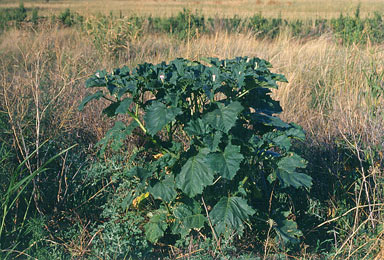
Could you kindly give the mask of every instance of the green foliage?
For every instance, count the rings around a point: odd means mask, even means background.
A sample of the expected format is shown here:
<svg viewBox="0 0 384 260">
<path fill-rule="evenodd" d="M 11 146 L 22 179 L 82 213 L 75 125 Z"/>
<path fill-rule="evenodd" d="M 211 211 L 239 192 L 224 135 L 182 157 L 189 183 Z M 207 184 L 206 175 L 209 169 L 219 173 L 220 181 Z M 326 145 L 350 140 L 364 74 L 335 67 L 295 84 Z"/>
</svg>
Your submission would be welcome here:
<svg viewBox="0 0 384 260">
<path fill-rule="evenodd" d="M 264 17 L 260 14 L 257 14 L 250 18 L 249 27 L 254 31 L 261 37 L 270 36 L 268 37 L 274 38 L 279 35 L 279 33 L 283 24 L 283 23 L 288 23 L 281 18 L 275 18 L 269 19 Z"/>
<path fill-rule="evenodd" d="M 384 71 L 380 71 L 379 66 L 376 62 L 372 61 L 369 69 L 364 72 L 366 83 L 368 87 L 368 91 L 361 90 L 361 92 L 364 97 L 365 101 L 368 105 L 370 115 L 375 118 L 382 116 L 382 112 L 380 103 L 380 99 L 384 94 Z"/>
<path fill-rule="evenodd" d="M 150 253 L 151 248 L 148 244 L 143 235 L 143 231 L 139 228 L 141 224 L 145 219 L 139 215 L 132 212 L 126 213 L 122 219 L 118 212 L 111 206 L 106 206 L 102 215 L 106 220 L 105 222 L 97 226 L 96 232 L 99 231 L 98 235 L 92 245 L 92 255 L 99 257 L 103 257 L 103 259 L 142 259 L 148 256 Z"/>
<path fill-rule="evenodd" d="M 168 18 L 164 18 L 154 17 L 156 18 L 149 17 L 148 20 L 150 29 L 157 32 L 168 33 L 180 39 L 185 40 L 191 38 L 195 36 L 199 33 L 205 32 L 206 23 L 205 21 L 205 17 L 197 11 L 193 14 L 189 9 L 183 9 L 183 11 L 179 12 L 177 16 L 172 16 Z"/>
<path fill-rule="evenodd" d="M 330 25 L 335 35 L 342 40 L 343 44 L 350 45 L 354 43 L 363 44 L 367 43 L 368 41 L 372 43 L 381 43 L 384 39 L 384 26 L 383 22 L 382 15 L 376 12 L 373 17 L 360 18 L 359 13 L 359 8 L 358 6 L 354 17 L 340 15 L 338 18 L 335 18 L 330 21 Z"/>
<path fill-rule="evenodd" d="M 26 12 L 26 8 L 25 8 L 23 3 L 21 2 L 19 6 L 20 7 L 16 9 L 14 13 L 12 18 L 10 19 L 13 19 L 17 21 L 17 22 L 21 22 L 24 21 L 27 16 Z"/>
<path fill-rule="evenodd" d="M 174 234 L 182 240 L 194 230 L 208 231 L 208 219 L 211 219 L 215 234 L 228 238 L 235 234 L 242 235 L 246 221 L 257 222 L 253 215 L 264 221 L 260 225 L 267 230 L 269 221 L 273 221 L 279 225 L 272 225 L 278 233 L 284 232 L 283 241 L 294 240 L 302 234 L 298 231 L 293 233 L 287 232 L 296 224 L 292 221 L 280 221 L 288 216 L 283 214 L 289 210 L 289 205 L 279 203 L 277 199 L 290 191 L 286 187 L 309 188 L 312 182 L 309 176 L 298 170 L 306 166 L 305 160 L 291 150 L 291 140 L 306 137 L 298 125 L 284 123 L 274 115 L 282 111 L 279 103 L 270 97 L 271 88 L 278 88 L 276 81 L 286 81 L 284 76 L 269 72 L 270 64 L 264 60 L 244 57 L 230 60 L 206 59 L 208 66 L 198 62 L 181 59 L 155 65 L 145 63 L 130 71 L 126 66 L 109 74 L 104 71 L 99 71 L 87 80 L 86 86 L 90 88 L 105 88 L 85 98 L 79 108 L 81 109 L 93 99 L 104 98 L 112 102 L 103 112 L 112 118 L 123 113 L 134 122 L 134 126 L 118 122 L 100 143 L 103 154 L 109 143 L 115 149 L 123 145 L 123 140 L 133 133 L 146 141 L 133 157 L 134 165 L 128 175 L 141 181 L 134 196 L 129 196 L 131 203 L 126 205 L 127 209 L 137 208 L 147 214 L 149 220 L 144 226 L 147 239 L 151 242 L 166 241 Z M 262 204 L 271 198 L 275 201 L 273 210 L 268 212 Z M 212 206 L 212 211 L 208 213 L 205 201 Z M 254 197 L 254 192 L 258 192 L 262 196 Z M 273 191 L 277 184 L 280 188 Z M 150 195 L 151 200 L 146 199 Z"/>
<path fill-rule="evenodd" d="M 222 234 L 228 230 L 236 230 L 237 232 L 241 232 L 243 228 L 243 222 L 247 220 L 251 216 L 255 214 L 255 211 L 250 207 L 245 199 L 240 197 L 224 197 L 219 200 L 210 213 L 210 217 L 212 221 L 215 226 L 215 230 L 218 235 Z"/>
<path fill-rule="evenodd" d="M 12 8 L 0 9 L 0 31 L 1 31 L 8 28 L 11 21 L 14 21 L 14 25 L 16 25 L 16 27 L 19 27 L 21 22 L 22 22 L 26 19 L 27 15 L 27 9 L 25 8 L 23 3 L 21 1 L 18 8 Z"/>
<path fill-rule="evenodd" d="M 33 8 L 31 19 L 31 22 L 35 25 L 39 24 L 38 23 L 39 16 L 38 14 L 38 10 L 37 8 Z"/>
<path fill-rule="evenodd" d="M 82 24 L 84 18 L 80 15 L 76 13 L 72 12 L 71 12 L 69 8 L 66 8 L 64 11 L 59 14 L 58 19 L 64 26 L 70 27 L 76 24 Z"/>
<path fill-rule="evenodd" d="M 37 150 L 34 151 L 14 169 L 7 169 L 12 171 L 6 179 L 2 179 L 1 184 L 1 193 L 0 197 L 1 201 L 0 226 L 0 237 L 1 245 L 0 249 L 3 250 L 8 249 L 9 246 L 14 247 L 18 245 L 12 244 L 13 239 L 18 238 L 22 230 L 21 229 L 24 225 L 30 206 L 32 200 L 33 192 L 30 191 L 29 187 L 34 180 L 36 176 L 41 175 L 48 170 L 48 166 L 61 155 L 67 152 L 75 146 L 73 146 L 58 153 L 50 158 L 34 171 L 29 174 L 24 174 L 27 170 L 26 165 L 35 154 Z M 4 153 L 2 149 L 0 151 L 1 159 L 5 161 L 5 160 L 9 159 L 9 153 Z M 18 209 L 22 203 L 24 211 L 20 217 Z M 11 219 L 15 219 L 17 221 L 11 221 Z M 2 174 L 4 169 L 3 168 L 1 172 Z"/>
</svg>

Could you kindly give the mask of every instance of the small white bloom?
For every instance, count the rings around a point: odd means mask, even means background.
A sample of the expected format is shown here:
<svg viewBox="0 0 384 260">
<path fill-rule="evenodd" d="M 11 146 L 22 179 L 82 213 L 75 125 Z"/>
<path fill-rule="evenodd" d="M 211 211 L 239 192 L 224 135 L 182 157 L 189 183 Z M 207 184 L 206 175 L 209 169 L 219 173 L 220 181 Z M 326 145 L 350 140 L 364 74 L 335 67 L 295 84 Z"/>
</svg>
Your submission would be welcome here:
<svg viewBox="0 0 384 260">
<path fill-rule="evenodd" d="M 161 81 L 163 82 L 165 78 L 165 76 L 163 75 L 161 75 L 159 76 Z"/>
<path fill-rule="evenodd" d="M 212 75 L 212 80 L 215 81 L 216 77 L 216 75 Z"/>
<path fill-rule="evenodd" d="M 95 75 L 97 78 L 100 78 L 100 75 L 98 71 Z"/>
</svg>

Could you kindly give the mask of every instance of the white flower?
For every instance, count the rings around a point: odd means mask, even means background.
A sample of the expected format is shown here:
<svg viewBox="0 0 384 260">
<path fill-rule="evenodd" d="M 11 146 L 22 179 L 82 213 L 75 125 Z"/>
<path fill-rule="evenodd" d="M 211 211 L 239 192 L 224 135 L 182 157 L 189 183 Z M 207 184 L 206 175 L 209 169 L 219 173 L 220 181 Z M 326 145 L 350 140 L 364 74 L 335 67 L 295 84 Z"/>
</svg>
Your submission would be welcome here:
<svg viewBox="0 0 384 260">
<path fill-rule="evenodd" d="M 161 75 L 159 76 L 161 81 L 164 82 L 165 76 L 163 75 Z"/>
<path fill-rule="evenodd" d="M 216 75 L 212 75 L 212 80 L 215 81 L 216 77 Z"/>
<path fill-rule="evenodd" d="M 98 71 L 95 75 L 97 78 L 100 78 L 100 75 Z"/>
</svg>

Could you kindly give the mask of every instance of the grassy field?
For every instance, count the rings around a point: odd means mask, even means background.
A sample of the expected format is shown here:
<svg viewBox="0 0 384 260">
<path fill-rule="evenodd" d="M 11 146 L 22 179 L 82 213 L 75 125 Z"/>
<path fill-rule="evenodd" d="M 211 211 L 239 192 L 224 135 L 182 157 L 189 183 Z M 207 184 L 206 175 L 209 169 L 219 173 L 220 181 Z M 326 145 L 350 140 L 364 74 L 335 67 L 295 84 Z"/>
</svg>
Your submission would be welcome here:
<svg viewBox="0 0 384 260">
<path fill-rule="evenodd" d="M 141 1 L 131 0 L 110 0 L 106 1 L 94 0 L 89 1 L 51 0 L 48 4 L 43 1 L 28 1 L 23 1 L 26 7 L 37 7 L 41 9 L 46 13 L 59 12 L 65 8 L 69 8 L 85 15 L 94 14 L 98 12 L 105 14 L 112 12 L 117 16 L 120 11 L 125 15 L 142 15 L 165 16 L 174 15 L 186 8 L 193 10 L 200 10 L 204 14 L 211 17 L 217 16 L 222 17 L 230 17 L 237 15 L 241 17 L 254 15 L 256 13 L 260 13 L 264 16 L 269 17 L 276 17 L 281 16 L 282 18 L 293 19 L 333 18 L 338 16 L 342 13 L 347 14 L 351 14 L 356 8 L 358 4 L 361 4 L 361 14 L 364 16 L 376 12 L 384 12 L 384 3 L 380 0 L 334 0 L 262 0 L 200 0 L 191 1 L 183 0 L 145 0 Z M 0 7 L 17 7 L 19 2 L 3 0 L 0 3 Z"/>
<path fill-rule="evenodd" d="M 183 8 L 198 9 L 207 16 L 230 17 L 235 15 L 250 16 L 259 11 L 266 17 L 281 16 L 288 19 L 309 19 L 338 17 L 341 12 L 354 15 L 357 7 L 361 3 L 360 15 L 352 23 L 376 11 L 384 13 L 384 4 L 380 0 L 354 1 L 281 1 L 177 1 L 52 1 L 48 2 L 24 1 L 25 7 L 39 7 L 39 15 L 49 16 L 35 23 L 23 21 L 0 34 L 0 173 L 0 197 L 4 202 L 12 192 L 12 183 L 34 173 L 51 157 L 74 144 L 75 148 L 60 155 L 58 159 L 27 185 L 17 187 L 21 194 L 12 207 L 2 203 L 2 220 L 0 234 L 0 259 L 98 259 L 102 256 L 106 259 L 118 259 L 128 255 L 134 259 L 159 257 L 173 259 L 213 259 L 226 256 L 212 247 L 213 242 L 196 232 L 203 242 L 191 239 L 175 246 L 162 241 L 153 246 L 143 236 L 144 224 L 148 222 L 146 211 L 121 209 L 124 199 L 133 186 L 126 178 L 126 169 L 131 163 L 127 157 L 132 151 L 133 144 L 139 147 L 145 140 L 131 138 L 122 152 L 117 154 L 109 153 L 103 157 L 97 156 L 98 148 L 94 145 L 103 138 L 112 126 L 114 119 L 107 118 L 102 111 L 108 101 L 94 101 L 80 113 L 77 109 L 82 100 L 91 90 L 84 88 L 85 81 L 99 69 L 109 70 L 126 65 L 132 68 L 145 62 L 156 64 L 181 57 L 201 61 L 204 57 L 231 58 L 239 56 L 259 57 L 268 60 L 273 66 L 272 71 L 286 75 L 288 83 L 279 83 L 279 89 L 273 90 L 272 97 L 280 101 L 283 111 L 280 119 L 301 125 L 306 132 L 306 142 L 294 144 L 308 162 L 305 172 L 313 178 L 313 188 L 284 199 L 303 233 L 300 244 L 290 247 L 282 243 L 271 227 L 259 232 L 246 229 L 245 238 L 226 243 L 228 258 L 236 256 L 265 259 L 382 259 L 384 250 L 383 244 L 384 178 L 383 160 L 384 122 L 384 44 L 378 41 L 355 42 L 357 36 L 349 42 L 329 30 L 317 35 L 294 37 L 290 27 L 283 27 L 275 37 L 261 37 L 251 30 L 229 31 L 224 25 L 206 33 L 197 31 L 192 34 L 189 26 L 185 38 L 168 31 L 152 31 L 145 22 L 141 28 L 128 19 L 130 15 L 176 16 Z M 66 8 L 84 15 L 84 19 L 72 23 L 58 17 Z M 0 8 L 18 7 L 13 1 L 0 1 Z M 95 16 L 97 12 L 104 12 L 107 16 Z M 119 10 L 127 17 L 120 18 Z M 32 20 L 30 12 L 25 20 Z M 142 255 L 130 254 L 136 250 Z M 112 10 L 115 17 L 108 16 Z"/>
</svg>

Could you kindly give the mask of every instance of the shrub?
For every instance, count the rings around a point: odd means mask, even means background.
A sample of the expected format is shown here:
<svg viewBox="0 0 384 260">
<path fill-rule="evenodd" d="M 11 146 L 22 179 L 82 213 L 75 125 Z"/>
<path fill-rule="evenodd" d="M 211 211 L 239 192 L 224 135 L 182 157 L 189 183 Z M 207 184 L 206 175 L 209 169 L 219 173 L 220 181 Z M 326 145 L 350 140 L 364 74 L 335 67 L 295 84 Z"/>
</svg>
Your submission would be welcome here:
<svg viewBox="0 0 384 260">
<path fill-rule="evenodd" d="M 32 12 L 31 21 L 34 25 L 37 25 L 39 17 L 38 14 L 38 9 L 36 8 L 34 8 Z"/>
<path fill-rule="evenodd" d="M 195 37 L 198 31 L 200 33 L 205 31 L 205 17 L 201 14 L 196 11 L 194 14 L 188 9 L 183 9 L 183 11 L 179 12 L 177 16 L 172 16 L 168 18 L 155 18 L 149 17 L 149 27 L 153 30 L 159 32 L 168 33 L 175 36 L 176 38 L 184 40 L 188 39 L 188 37 Z"/>
<path fill-rule="evenodd" d="M 274 115 L 282 111 L 279 103 L 270 97 L 271 88 L 278 88 L 276 81 L 286 81 L 285 76 L 269 72 L 270 64 L 264 60 L 246 57 L 229 60 L 207 59 L 208 65 L 183 59 L 177 59 L 171 62 L 154 65 L 146 63 L 131 71 L 125 66 L 109 74 L 105 71 L 99 71 L 87 80 L 86 87 L 104 87 L 106 92 L 102 89 L 84 99 L 80 106 L 80 110 L 93 99 L 107 98 L 112 103 L 103 110 L 107 116 L 127 115 L 130 120 L 129 125 L 118 120 L 99 144 L 103 153 L 109 145 L 117 152 L 124 144 L 124 140 L 130 135 L 140 136 L 143 144 L 130 159 L 133 163 L 127 175 L 139 182 L 125 197 L 126 210 L 140 210 L 147 213 L 148 219 L 144 227 L 147 240 L 153 243 L 161 242 L 172 243 L 179 239 L 183 240 L 189 235 L 207 233 L 215 242 L 214 248 L 220 248 L 221 237 L 227 242 L 235 236 L 241 236 L 250 221 L 259 223 L 261 229 L 273 228 L 283 242 L 297 242 L 301 234 L 292 218 L 289 203 L 281 203 L 283 197 L 290 191 L 289 187 L 299 188 L 311 186 L 311 178 L 297 170 L 306 166 L 306 161 L 291 150 L 291 140 L 306 138 L 302 130 L 298 125 L 285 123 Z"/>
<path fill-rule="evenodd" d="M 78 13 L 71 12 L 69 8 L 66 8 L 63 12 L 59 14 L 58 18 L 61 23 L 66 26 L 70 27 L 76 24 L 82 24 L 84 19 L 81 15 L 77 14 Z"/>
</svg>

